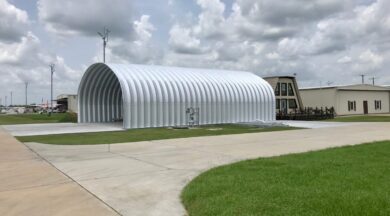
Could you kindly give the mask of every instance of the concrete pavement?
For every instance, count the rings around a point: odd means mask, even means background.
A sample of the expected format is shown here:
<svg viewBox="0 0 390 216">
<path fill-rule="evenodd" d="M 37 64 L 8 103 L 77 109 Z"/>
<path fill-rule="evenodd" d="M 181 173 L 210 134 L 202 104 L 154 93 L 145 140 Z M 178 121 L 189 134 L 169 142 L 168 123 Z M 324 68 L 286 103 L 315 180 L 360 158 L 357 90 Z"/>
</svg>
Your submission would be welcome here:
<svg viewBox="0 0 390 216">
<path fill-rule="evenodd" d="M 0 127 L 0 215 L 19 215 L 40 216 L 47 215 L 49 216 L 56 215 L 117 215 L 117 213 L 74 181 L 70 179 L 55 168 L 7 133 Z"/>
<path fill-rule="evenodd" d="M 28 143 L 27 145 L 49 161 L 60 170 L 65 173 L 103 201 L 124 215 L 154 215 L 163 216 L 184 215 L 185 211 L 179 199 L 180 192 L 187 183 L 202 172 L 213 167 L 242 160 L 260 157 L 265 157 L 323 149 L 333 147 L 358 144 L 368 142 L 383 140 L 390 140 L 390 123 L 356 123 L 342 126 L 300 130 L 244 134 L 189 138 L 119 144 L 107 145 L 65 146 Z"/>
<path fill-rule="evenodd" d="M 14 136 L 24 136 L 45 135 L 56 134 L 79 133 L 95 132 L 112 131 L 118 131 L 123 130 L 121 121 L 117 123 L 102 123 L 96 124 L 90 123 L 86 124 L 68 123 L 57 123 L 35 124 L 28 124 L 10 125 L 6 125 L 2 126 L 3 128 Z"/>
<path fill-rule="evenodd" d="M 2 126 L 2 127 L 14 136 L 24 136 L 45 135 L 56 134 L 79 133 L 95 132 L 112 131 L 119 131 L 123 130 L 121 121 L 116 123 L 87 123 L 83 124 L 69 123 L 57 123 L 35 124 L 6 125 Z M 320 128 L 329 127 L 346 126 L 354 123 L 327 122 L 319 121 L 276 121 L 276 126 L 280 126 L 282 124 L 293 127 L 310 128 Z M 264 125 L 264 122 L 254 122 L 252 123 L 244 123 L 250 125 Z"/>
</svg>

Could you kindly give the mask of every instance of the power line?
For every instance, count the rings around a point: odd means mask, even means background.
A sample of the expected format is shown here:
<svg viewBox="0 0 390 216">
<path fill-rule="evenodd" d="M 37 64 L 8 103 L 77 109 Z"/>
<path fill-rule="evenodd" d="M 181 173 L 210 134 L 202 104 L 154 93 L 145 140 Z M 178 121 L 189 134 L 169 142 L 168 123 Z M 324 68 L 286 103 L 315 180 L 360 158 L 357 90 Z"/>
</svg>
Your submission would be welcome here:
<svg viewBox="0 0 390 216">
<path fill-rule="evenodd" d="M 108 40 L 108 35 L 109 37 L 110 30 L 105 27 L 104 28 L 103 33 L 97 32 L 99 34 L 103 41 L 103 61 L 105 64 L 105 51 Z"/>
</svg>

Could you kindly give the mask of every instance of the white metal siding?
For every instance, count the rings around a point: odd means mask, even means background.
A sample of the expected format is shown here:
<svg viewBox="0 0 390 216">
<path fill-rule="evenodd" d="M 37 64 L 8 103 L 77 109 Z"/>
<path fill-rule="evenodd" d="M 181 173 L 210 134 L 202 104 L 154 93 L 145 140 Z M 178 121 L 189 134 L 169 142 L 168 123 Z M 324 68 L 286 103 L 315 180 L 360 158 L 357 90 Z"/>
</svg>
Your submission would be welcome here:
<svg viewBox="0 0 390 216">
<path fill-rule="evenodd" d="M 245 122 L 257 120 L 271 121 L 275 120 L 275 99 L 272 87 L 260 77 L 248 72 L 243 72 L 184 68 L 138 65 L 109 64 L 97 63 L 89 67 L 82 78 L 79 88 L 79 122 L 110 122 L 116 119 L 123 118 L 123 128 L 139 128 L 183 125 L 187 124 L 186 119 L 186 108 L 200 108 L 200 124 L 211 124 Z"/>
</svg>

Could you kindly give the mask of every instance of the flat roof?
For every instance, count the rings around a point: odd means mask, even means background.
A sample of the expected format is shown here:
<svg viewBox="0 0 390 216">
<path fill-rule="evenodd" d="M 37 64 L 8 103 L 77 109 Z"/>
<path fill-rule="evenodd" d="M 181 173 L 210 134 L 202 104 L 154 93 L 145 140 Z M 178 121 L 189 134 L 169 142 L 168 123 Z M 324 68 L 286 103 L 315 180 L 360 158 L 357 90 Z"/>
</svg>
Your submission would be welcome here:
<svg viewBox="0 0 390 216">
<path fill-rule="evenodd" d="M 332 86 L 314 87 L 308 87 L 298 89 L 300 90 L 310 90 L 327 89 L 348 90 L 363 91 L 390 91 L 390 89 L 389 87 L 379 86 L 368 84 L 355 84 L 351 85 L 338 85 Z"/>
</svg>

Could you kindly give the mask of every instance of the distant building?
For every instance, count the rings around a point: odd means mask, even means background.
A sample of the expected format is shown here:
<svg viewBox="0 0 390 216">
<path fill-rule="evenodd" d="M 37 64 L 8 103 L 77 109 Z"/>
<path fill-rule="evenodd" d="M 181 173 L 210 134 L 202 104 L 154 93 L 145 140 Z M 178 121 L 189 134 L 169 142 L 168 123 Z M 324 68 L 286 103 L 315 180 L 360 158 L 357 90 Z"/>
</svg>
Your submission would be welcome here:
<svg viewBox="0 0 390 216">
<path fill-rule="evenodd" d="M 276 112 L 281 112 L 288 113 L 294 111 L 294 110 L 303 108 L 303 106 L 301 98 L 299 91 L 298 85 L 294 76 L 276 76 L 272 77 L 268 77 L 262 78 L 265 80 L 271 85 L 274 91 L 276 98 Z"/>
<path fill-rule="evenodd" d="M 390 90 L 388 87 L 376 86 L 365 84 L 357 84 L 359 85 L 336 86 L 326 87 L 304 88 L 300 89 L 300 94 L 305 105 L 309 107 L 334 107 L 337 115 L 344 115 L 367 114 L 390 113 Z"/>
<path fill-rule="evenodd" d="M 59 109 L 63 109 L 64 111 L 75 112 L 73 113 L 78 113 L 78 102 L 77 95 L 69 94 L 64 94 L 57 96 L 56 103 L 57 101 L 57 106 Z"/>
</svg>

